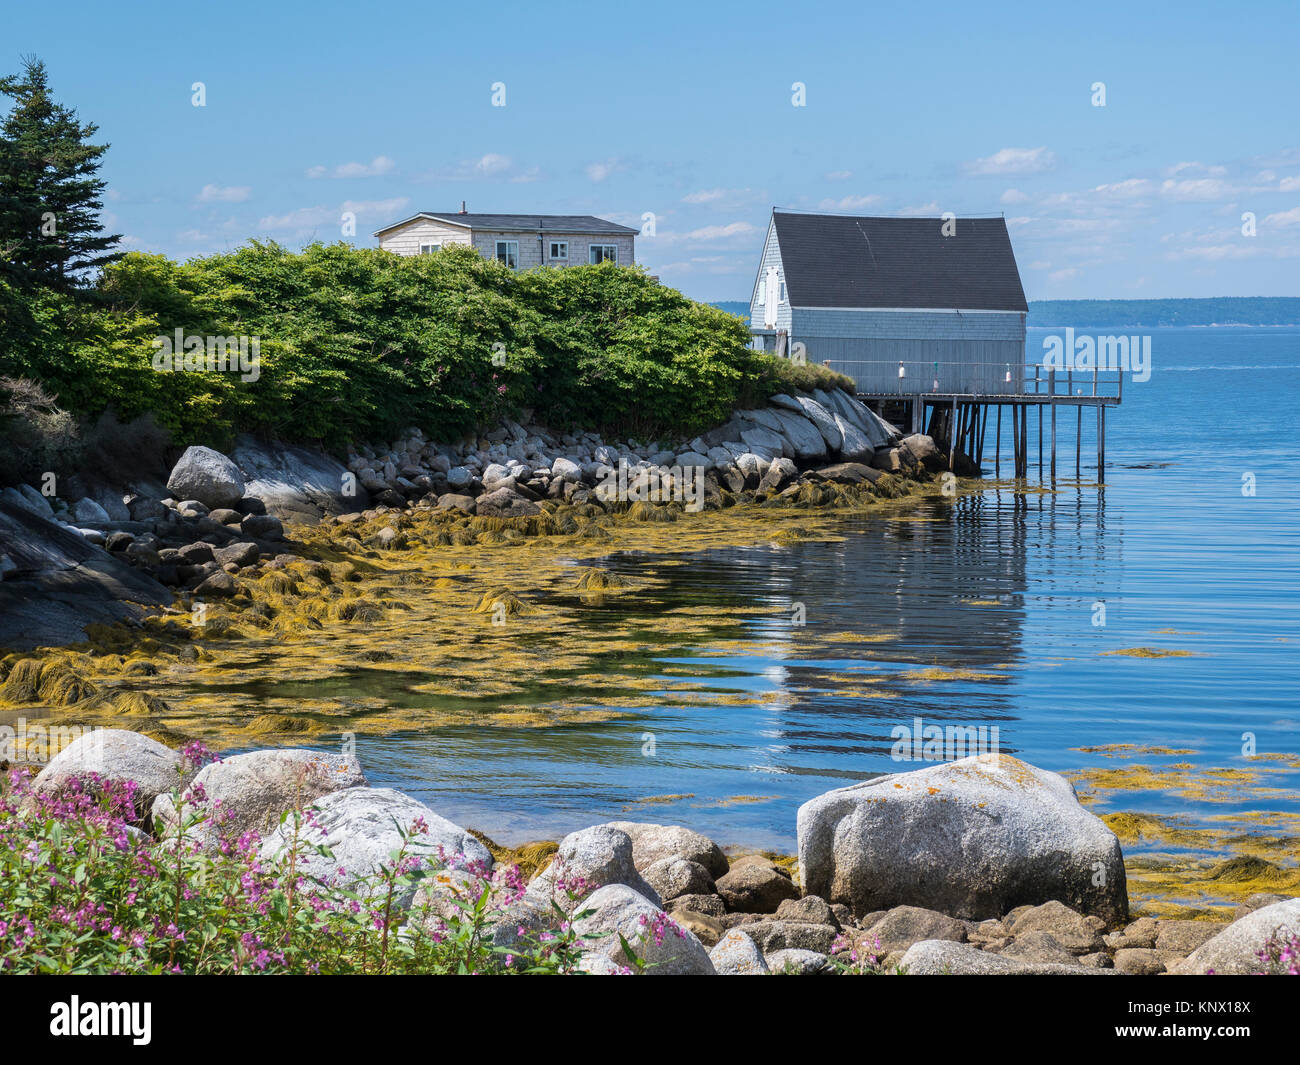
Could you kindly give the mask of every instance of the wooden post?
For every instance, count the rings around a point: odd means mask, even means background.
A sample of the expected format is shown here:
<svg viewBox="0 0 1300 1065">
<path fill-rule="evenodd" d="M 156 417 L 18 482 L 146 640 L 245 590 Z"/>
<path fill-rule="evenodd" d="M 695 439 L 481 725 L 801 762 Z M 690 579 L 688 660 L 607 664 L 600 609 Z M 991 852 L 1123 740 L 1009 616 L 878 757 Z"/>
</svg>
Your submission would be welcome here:
<svg viewBox="0 0 1300 1065">
<path fill-rule="evenodd" d="M 1043 406 L 1039 402 L 1038 407 L 1038 469 L 1040 483 L 1043 478 Z"/>
<path fill-rule="evenodd" d="M 1056 434 L 1057 420 L 1057 406 L 1053 400 L 1051 407 L 1051 465 L 1050 470 L 1052 483 L 1055 484 L 1057 473 L 1057 438 Z"/>
<path fill-rule="evenodd" d="M 948 467 L 950 471 L 954 468 L 957 426 L 958 419 L 957 414 L 957 402 L 955 397 L 952 402 L 949 418 L 949 456 Z"/>
<path fill-rule="evenodd" d="M 1021 479 L 1027 479 L 1028 475 L 1028 452 L 1027 439 L 1028 427 L 1027 404 L 1021 406 L 1021 429 L 1022 451 L 1021 474 Z"/>
<path fill-rule="evenodd" d="M 997 412 L 995 438 L 995 476 L 1000 477 L 1000 445 L 1001 433 L 1002 411 L 1002 403 L 997 404 Z"/>
<path fill-rule="evenodd" d="M 1104 485 L 1105 481 L 1104 467 L 1105 463 L 1105 413 L 1106 409 L 1104 404 L 1098 404 L 1098 439 L 1097 443 L 1098 451 L 1098 483 Z"/>
<path fill-rule="evenodd" d="M 1082 424 L 1082 407 L 1081 405 L 1076 408 L 1077 412 L 1076 445 L 1076 479 L 1081 479 L 1081 446 Z"/>
</svg>

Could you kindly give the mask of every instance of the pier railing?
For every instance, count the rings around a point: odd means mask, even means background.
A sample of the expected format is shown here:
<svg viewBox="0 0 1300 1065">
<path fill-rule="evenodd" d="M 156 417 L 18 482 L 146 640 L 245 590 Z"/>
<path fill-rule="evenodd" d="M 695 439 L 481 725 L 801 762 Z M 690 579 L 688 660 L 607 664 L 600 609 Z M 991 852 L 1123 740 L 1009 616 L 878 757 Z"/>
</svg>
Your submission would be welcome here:
<svg viewBox="0 0 1300 1065">
<path fill-rule="evenodd" d="M 949 396 L 1028 398 L 1082 398 L 1122 400 L 1123 371 L 1103 369 L 1079 370 L 1056 370 L 1037 365 L 983 362 L 826 360 L 823 364 L 854 379 L 859 394 L 912 396 L 930 394 Z"/>
</svg>

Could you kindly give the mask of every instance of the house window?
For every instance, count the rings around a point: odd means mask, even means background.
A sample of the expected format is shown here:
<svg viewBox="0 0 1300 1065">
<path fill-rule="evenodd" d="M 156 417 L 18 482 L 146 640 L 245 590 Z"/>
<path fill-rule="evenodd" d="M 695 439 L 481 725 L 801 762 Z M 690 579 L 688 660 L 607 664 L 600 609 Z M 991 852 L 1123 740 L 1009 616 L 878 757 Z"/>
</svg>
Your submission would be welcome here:
<svg viewBox="0 0 1300 1065">
<path fill-rule="evenodd" d="M 442 245 L 439 243 L 421 243 L 419 246 L 419 255 L 428 255 L 441 250 Z"/>
<path fill-rule="evenodd" d="M 496 260 L 511 269 L 518 269 L 518 261 L 519 245 L 518 241 L 498 240 L 496 244 Z"/>
<path fill-rule="evenodd" d="M 787 302 L 787 292 L 785 283 L 782 279 L 779 286 L 779 302 L 783 304 Z"/>
<path fill-rule="evenodd" d="M 550 244 L 550 260 L 567 261 L 569 253 L 569 246 L 567 241 L 552 241 Z"/>
<path fill-rule="evenodd" d="M 589 261 L 592 265 L 608 261 L 617 265 L 618 258 L 616 245 L 608 244 L 594 244 L 589 246 Z"/>
</svg>

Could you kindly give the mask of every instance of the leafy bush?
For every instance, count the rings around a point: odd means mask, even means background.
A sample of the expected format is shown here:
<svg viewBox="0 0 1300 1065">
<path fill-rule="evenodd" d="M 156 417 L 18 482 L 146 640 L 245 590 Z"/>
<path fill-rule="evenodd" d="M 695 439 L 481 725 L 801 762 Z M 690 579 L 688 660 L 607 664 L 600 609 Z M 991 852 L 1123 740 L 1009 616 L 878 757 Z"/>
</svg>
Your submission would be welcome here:
<svg viewBox="0 0 1300 1065">
<path fill-rule="evenodd" d="M 0 973 L 310 973 L 333 974 L 444 973 L 575 973 L 584 945 L 573 931 L 573 922 L 586 914 L 575 902 L 588 889 L 581 883 L 568 884 L 569 912 L 555 904 L 552 927 L 530 936 L 511 951 L 493 945 L 489 930 L 523 893 L 518 867 L 490 870 L 457 856 L 442 862 L 413 855 L 411 843 L 428 828 L 418 822 L 401 830 L 403 843 L 375 875 L 344 883 L 318 883 L 297 872 L 307 850 L 302 827 L 311 823 L 312 811 L 285 815 L 290 843 L 273 862 L 259 857 L 260 839 L 251 833 L 202 845 L 197 827 L 214 816 L 199 786 L 171 794 L 178 816 L 172 829 L 156 823 L 152 837 L 136 829 L 135 784 L 119 785 L 89 777 L 56 797 L 33 793 L 26 776 L 14 770 L 9 792 L 0 798 Z M 423 885 L 425 901 L 408 911 L 395 902 Z M 211 757 L 197 743 L 184 750 L 189 769 Z M 624 944 L 630 968 L 640 966 L 635 944 Z"/>
</svg>

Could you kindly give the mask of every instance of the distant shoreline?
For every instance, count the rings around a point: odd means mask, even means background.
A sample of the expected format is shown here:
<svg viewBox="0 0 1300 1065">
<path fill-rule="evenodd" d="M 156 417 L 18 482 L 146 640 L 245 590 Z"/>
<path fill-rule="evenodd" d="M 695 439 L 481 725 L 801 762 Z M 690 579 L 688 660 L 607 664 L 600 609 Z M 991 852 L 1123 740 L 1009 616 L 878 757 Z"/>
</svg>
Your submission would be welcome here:
<svg viewBox="0 0 1300 1065">
<path fill-rule="evenodd" d="M 1186 327 L 1213 328 L 1291 328 L 1300 327 L 1300 297 L 1219 297 L 1221 298 L 1078 300 L 1042 300 L 1029 302 L 1028 328 L 1057 328 L 1140 329 Z M 748 317 L 749 304 L 742 301 L 721 301 L 712 305 L 730 313 Z"/>
</svg>

